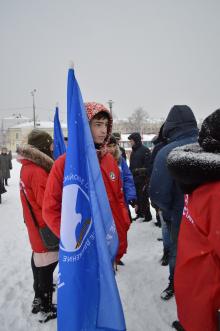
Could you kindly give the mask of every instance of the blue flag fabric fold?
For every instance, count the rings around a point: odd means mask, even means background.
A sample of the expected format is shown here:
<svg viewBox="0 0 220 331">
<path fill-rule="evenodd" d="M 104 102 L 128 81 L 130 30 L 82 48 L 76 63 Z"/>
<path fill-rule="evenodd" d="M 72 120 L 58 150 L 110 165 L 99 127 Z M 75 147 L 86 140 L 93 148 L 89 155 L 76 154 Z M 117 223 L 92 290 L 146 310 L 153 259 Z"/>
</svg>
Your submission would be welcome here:
<svg viewBox="0 0 220 331">
<path fill-rule="evenodd" d="M 103 181 L 95 148 L 79 87 L 74 75 L 74 70 L 70 69 L 68 75 L 67 101 L 68 121 L 68 144 L 66 156 L 62 204 L 61 227 L 61 236 L 59 258 L 58 309 L 58 331 L 126 331 L 122 306 L 114 275 L 112 264 L 117 251 L 118 239 L 116 230 Z"/>
<path fill-rule="evenodd" d="M 66 148 L 65 144 L 62 130 L 59 119 L 59 110 L 57 106 L 55 110 L 54 121 L 54 148 L 53 155 L 55 160 L 61 155 L 65 153 L 66 152 Z"/>
</svg>

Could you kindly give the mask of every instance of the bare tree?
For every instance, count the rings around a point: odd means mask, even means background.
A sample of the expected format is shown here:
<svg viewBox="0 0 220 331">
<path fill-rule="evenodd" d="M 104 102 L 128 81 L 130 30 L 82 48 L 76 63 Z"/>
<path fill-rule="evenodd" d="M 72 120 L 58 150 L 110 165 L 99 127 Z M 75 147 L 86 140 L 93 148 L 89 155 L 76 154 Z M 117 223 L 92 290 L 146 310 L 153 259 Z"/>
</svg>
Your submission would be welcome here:
<svg viewBox="0 0 220 331">
<path fill-rule="evenodd" d="M 142 132 L 144 128 L 147 123 L 149 116 L 147 112 L 141 107 L 140 107 L 136 109 L 128 119 L 129 127 L 131 132 Z"/>
</svg>

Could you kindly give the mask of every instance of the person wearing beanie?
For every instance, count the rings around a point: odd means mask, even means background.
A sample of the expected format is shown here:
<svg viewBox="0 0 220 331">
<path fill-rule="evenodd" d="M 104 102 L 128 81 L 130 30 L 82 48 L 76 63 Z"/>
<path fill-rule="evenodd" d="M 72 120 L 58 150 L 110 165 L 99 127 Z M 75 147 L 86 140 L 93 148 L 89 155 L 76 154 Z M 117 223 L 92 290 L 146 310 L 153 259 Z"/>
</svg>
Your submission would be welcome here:
<svg viewBox="0 0 220 331">
<path fill-rule="evenodd" d="M 166 222 L 168 229 L 170 238 L 169 249 L 169 283 L 165 290 L 161 294 L 161 299 L 168 300 L 174 295 L 174 275 L 176 256 L 178 235 L 181 221 L 184 203 L 184 196 L 176 182 L 168 170 L 167 165 L 167 158 L 170 152 L 176 147 L 196 142 L 198 138 L 198 131 L 196 119 L 191 108 L 185 105 L 175 105 L 170 110 L 163 126 L 162 135 L 166 141 L 166 145 L 159 150 L 154 161 L 153 168 L 150 180 L 149 191 L 152 203 L 160 208 L 162 218 Z"/>
<path fill-rule="evenodd" d="M 51 136 L 45 131 L 37 129 L 35 129 L 31 131 L 28 136 L 28 144 L 34 147 L 43 153 L 47 155 L 51 158 L 53 158 L 53 140 Z"/>
<path fill-rule="evenodd" d="M 53 141 L 51 136 L 45 131 L 33 129 L 28 136 L 28 144 L 18 147 L 17 152 L 17 160 L 21 163 L 20 180 L 20 197 L 23 210 L 24 220 L 27 229 L 32 250 L 31 264 L 34 282 L 33 285 L 35 295 L 32 305 L 32 313 L 35 314 L 40 313 L 40 322 L 47 322 L 48 320 L 56 318 L 57 314 L 55 305 L 52 304 L 53 282 L 53 273 L 58 262 L 58 251 L 49 251 L 42 240 L 38 229 L 46 226 L 44 218 L 42 214 L 42 209 L 44 193 L 48 177 L 53 164 L 52 154 L 53 146 Z M 35 224 L 36 221 L 38 225 Z"/>
<path fill-rule="evenodd" d="M 114 132 L 113 131 L 112 136 L 114 136 L 118 145 L 122 156 L 125 160 L 126 162 L 127 158 L 126 153 L 124 148 L 121 146 L 120 147 L 121 134 L 118 132 Z"/>
<path fill-rule="evenodd" d="M 198 143 L 184 146 L 175 149 L 168 155 L 168 168 L 185 195 L 185 202 L 179 236 L 176 267 L 175 272 L 175 295 L 177 306 L 178 318 L 184 330 L 191 331 L 199 331 L 203 330 L 218 331 L 220 326 L 218 318 L 220 306 L 220 222 L 219 220 L 220 210 L 220 109 L 219 108 L 203 121 L 199 135 Z"/>
<path fill-rule="evenodd" d="M 133 175 L 137 196 L 137 206 L 136 211 L 137 215 L 133 220 L 140 218 L 142 218 L 144 223 L 152 220 L 152 215 L 151 215 L 148 191 L 149 175 L 151 154 L 149 148 L 148 148 L 142 144 L 141 137 L 140 133 L 135 132 L 130 134 L 128 138 L 130 141 L 132 147 L 132 151 L 130 157 L 130 169 Z"/>
<path fill-rule="evenodd" d="M 94 102 L 85 103 L 85 107 L 91 131 L 99 162 L 101 172 L 115 223 L 119 240 L 119 245 L 116 257 L 116 263 L 118 263 L 127 250 L 127 232 L 130 225 L 130 221 L 124 197 L 122 186 L 120 171 L 116 162 L 111 154 L 107 152 L 107 143 L 111 134 L 112 128 L 112 117 L 108 109 L 102 104 Z M 64 170 L 66 154 L 64 154 L 56 160 L 49 176 L 45 192 L 43 206 L 43 216 L 50 229 L 60 238 L 61 209 L 62 201 L 62 194 Z"/>
</svg>

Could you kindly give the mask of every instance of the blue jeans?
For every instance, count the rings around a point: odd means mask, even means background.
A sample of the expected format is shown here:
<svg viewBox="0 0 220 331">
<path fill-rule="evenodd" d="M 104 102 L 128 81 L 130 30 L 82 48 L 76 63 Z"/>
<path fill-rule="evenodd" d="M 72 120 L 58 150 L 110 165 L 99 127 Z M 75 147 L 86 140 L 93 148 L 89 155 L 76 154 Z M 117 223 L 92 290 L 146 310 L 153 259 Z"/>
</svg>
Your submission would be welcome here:
<svg viewBox="0 0 220 331">
<path fill-rule="evenodd" d="M 177 250 L 178 234 L 179 234 L 180 224 L 177 224 L 173 222 L 169 222 L 171 223 L 168 223 L 168 227 L 170 236 L 170 242 L 169 261 L 169 268 L 170 274 L 169 278 L 173 283 L 174 277 L 174 273 L 176 261 Z"/>
<path fill-rule="evenodd" d="M 162 236 L 163 240 L 163 247 L 165 251 L 169 251 L 170 249 L 170 234 L 167 224 L 164 220 L 164 219 L 160 217 L 161 221 Z"/>
<path fill-rule="evenodd" d="M 167 221 L 166 223 L 163 216 L 162 217 L 162 213 L 163 212 L 159 211 L 159 214 L 161 222 L 162 236 L 164 249 L 165 251 L 169 251 L 170 249 L 170 235 L 169 230 L 167 225 Z"/>
</svg>

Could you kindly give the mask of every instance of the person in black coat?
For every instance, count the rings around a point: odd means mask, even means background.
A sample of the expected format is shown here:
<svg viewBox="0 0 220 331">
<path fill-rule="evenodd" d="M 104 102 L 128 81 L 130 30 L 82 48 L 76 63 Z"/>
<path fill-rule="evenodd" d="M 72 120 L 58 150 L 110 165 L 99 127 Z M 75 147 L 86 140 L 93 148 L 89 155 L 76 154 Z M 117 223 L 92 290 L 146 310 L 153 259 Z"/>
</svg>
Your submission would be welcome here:
<svg viewBox="0 0 220 331">
<path fill-rule="evenodd" d="M 8 186 L 8 180 L 10 177 L 10 169 L 12 169 L 12 164 L 10 156 L 7 153 L 7 148 L 5 147 L 3 147 L 0 156 L 0 177 L 4 185 Z"/>
<path fill-rule="evenodd" d="M 169 270 L 170 268 L 169 285 L 161 294 L 161 299 L 168 300 L 174 295 L 174 276 L 176 256 L 178 237 L 179 230 L 181 222 L 184 204 L 184 195 L 181 191 L 179 186 L 168 170 L 167 163 L 167 158 L 169 154 L 174 148 L 197 142 L 198 135 L 198 131 L 196 119 L 191 108 L 186 105 L 174 105 L 169 112 L 163 127 L 162 134 L 166 140 L 167 144 L 160 149 L 155 158 L 149 186 L 149 193 L 152 202 L 160 208 L 163 218 L 167 222 L 170 237 L 169 254 Z"/>
<path fill-rule="evenodd" d="M 151 201 L 151 206 L 155 209 L 157 222 L 154 224 L 162 228 L 163 250 L 163 255 L 160 261 L 162 266 L 166 266 L 168 265 L 169 257 L 169 249 L 170 243 L 168 227 L 158 206 Z M 164 122 L 160 128 L 158 135 L 152 140 L 154 146 L 151 153 L 150 170 L 150 177 L 152 172 L 153 168 L 154 161 L 158 152 L 167 144 L 167 139 L 163 136 L 163 132 Z"/>
<path fill-rule="evenodd" d="M 152 142 L 154 146 L 151 152 L 151 156 L 149 170 L 149 176 L 150 178 L 153 168 L 153 166 L 155 158 L 160 149 L 164 147 L 166 144 L 167 143 L 165 138 L 163 137 L 162 132 L 164 124 L 164 122 L 160 128 L 158 135 L 152 140 Z M 152 207 L 155 209 L 156 213 L 156 217 L 157 221 L 155 224 L 157 226 L 161 227 L 161 222 L 159 214 L 159 209 L 156 205 L 151 202 Z"/>
<path fill-rule="evenodd" d="M 152 216 L 150 211 L 150 207 L 148 193 L 149 171 L 151 154 L 149 148 L 148 148 L 142 144 L 141 137 L 140 133 L 135 132 L 128 136 L 132 147 L 132 151 L 130 157 L 130 169 L 133 175 L 135 185 L 137 194 L 137 212 L 136 210 L 137 216 L 133 220 L 140 218 L 144 218 L 144 221 L 148 222 L 148 221 L 152 220 Z"/>
</svg>

